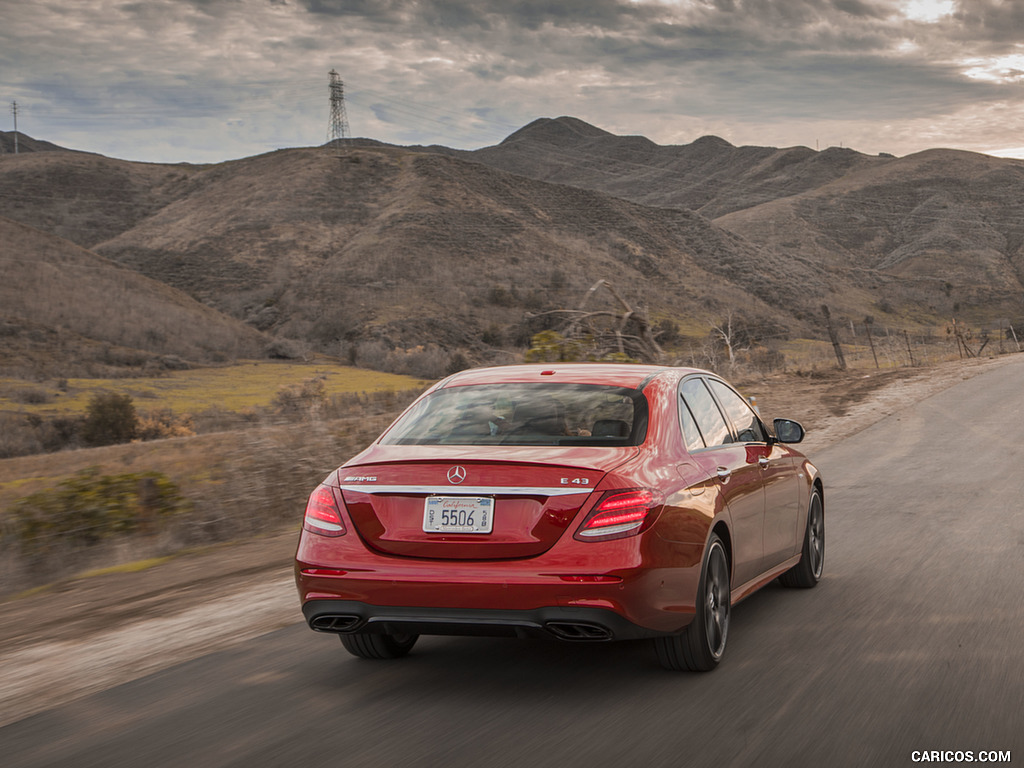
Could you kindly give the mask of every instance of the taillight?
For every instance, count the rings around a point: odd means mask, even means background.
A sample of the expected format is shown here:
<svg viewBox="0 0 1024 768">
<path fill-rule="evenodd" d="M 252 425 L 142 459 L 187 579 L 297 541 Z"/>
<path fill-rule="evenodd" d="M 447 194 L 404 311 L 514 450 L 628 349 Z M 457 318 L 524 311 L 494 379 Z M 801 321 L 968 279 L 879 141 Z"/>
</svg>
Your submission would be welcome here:
<svg viewBox="0 0 1024 768">
<path fill-rule="evenodd" d="M 340 536 L 345 534 L 346 530 L 333 492 L 328 486 L 319 485 L 310 496 L 306 507 L 303 527 L 306 531 L 325 536 Z"/>
<path fill-rule="evenodd" d="M 624 491 L 612 491 L 605 494 L 589 514 L 575 535 L 577 539 L 594 541 L 620 538 L 635 535 L 645 528 L 653 520 L 652 513 L 661 503 L 660 494 L 650 489 L 633 489 Z"/>
</svg>

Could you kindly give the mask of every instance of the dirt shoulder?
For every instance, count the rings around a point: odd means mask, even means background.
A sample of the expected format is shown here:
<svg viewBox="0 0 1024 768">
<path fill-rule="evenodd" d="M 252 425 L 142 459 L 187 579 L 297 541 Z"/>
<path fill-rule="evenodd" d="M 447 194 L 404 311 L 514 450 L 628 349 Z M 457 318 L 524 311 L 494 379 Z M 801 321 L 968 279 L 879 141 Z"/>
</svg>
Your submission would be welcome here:
<svg viewBox="0 0 1024 768">
<path fill-rule="evenodd" d="M 302 620 L 290 565 L 297 541 L 297 527 L 274 535 L 183 554 L 149 568 L 133 572 L 123 570 L 73 579 L 0 604 L 0 727 L 67 700 L 111 687 Z M 805 376 L 782 374 L 737 382 L 744 395 L 755 397 L 766 420 L 783 416 L 801 421 L 810 432 L 803 446 L 809 456 L 893 413 L 968 378 L 1003 365 L 1024 365 L 1024 354 L 952 363 L 925 369 L 844 372 L 832 371 Z"/>
</svg>

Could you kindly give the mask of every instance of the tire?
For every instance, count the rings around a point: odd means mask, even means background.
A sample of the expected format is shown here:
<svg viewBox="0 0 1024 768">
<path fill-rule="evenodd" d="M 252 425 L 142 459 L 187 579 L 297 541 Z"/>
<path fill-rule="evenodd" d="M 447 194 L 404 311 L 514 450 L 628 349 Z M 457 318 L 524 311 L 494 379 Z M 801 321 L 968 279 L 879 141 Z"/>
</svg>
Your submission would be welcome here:
<svg viewBox="0 0 1024 768">
<path fill-rule="evenodd" d="M 816 487 L 812 492 L 808 509 L 807 522 L 800 560 L 795 566 L 778 578 L 783 586 L 793 588 L 813 588 L 822 577 L 825 549 L 824 509 L 820 493 Z"/>
<path fill-rule="evenodd" d="M 420 635 L 404 633 L 382 634 L 366 633 L 340 634 L 341 642 L 347 651 L 357 657 L 367 659 L 392 659 L 402 657 L 408 654 Z"/>
<path fill-rule="evenodd" d="M 714 533 L 709 541 L 702 566 L 695 617 L 683 633 L 655 639 L 655 645 L 661 665 L 668 670 L 706 672 L 716 668 L 725 651 L 731 607 L 731 592 L 729 563 L 724 544 Z"/>
</svg>

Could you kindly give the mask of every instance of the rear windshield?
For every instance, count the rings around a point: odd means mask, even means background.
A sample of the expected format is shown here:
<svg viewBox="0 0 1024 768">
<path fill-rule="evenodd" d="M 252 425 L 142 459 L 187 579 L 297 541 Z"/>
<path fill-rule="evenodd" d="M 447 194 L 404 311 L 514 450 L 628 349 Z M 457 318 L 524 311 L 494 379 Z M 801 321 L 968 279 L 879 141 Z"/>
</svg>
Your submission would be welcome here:
<svg viewBox="0 0 1024 768">
<path fill-rule="evenodd" d="M 616 446 L 637 445 L 644 441 L 647 425 L 647 402 L 642 393 L 634 389 L 595 385 L 546 383 L 510 383 L 451 387 L 433 392 L 400 418 L 380 441 L 384 444 L 427 445 L 455 444 L 460 445 L 569 445 Z"/>
</svg>

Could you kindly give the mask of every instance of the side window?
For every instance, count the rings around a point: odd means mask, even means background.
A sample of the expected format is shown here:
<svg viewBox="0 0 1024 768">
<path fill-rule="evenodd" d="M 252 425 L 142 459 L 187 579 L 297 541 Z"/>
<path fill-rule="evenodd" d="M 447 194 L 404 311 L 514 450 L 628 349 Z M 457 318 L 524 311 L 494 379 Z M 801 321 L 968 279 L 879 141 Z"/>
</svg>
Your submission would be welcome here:
<svg viewBox="0 0 1024 768">
<path fill-rule="evenodd" d="M 730 431 L 724 418 L 713 398 L 701 378 L 693 378 L 684 381 L 680 389 L 684 402 L 696 422 L 705 443 L 708 447 L 725 444 L 731 441 Z"/>
<path fill-rule="evenodd" d="M 761 422 L 747 402 L 733 390 L 723 383 L 713 379 L 708 382 L 725 409 L 737 432 L 739 442 L 766 442 L 767 438 Z"/>
<path fill-rule="evenodd" d="M 706 447 L 695 420 L 685 400 L 680 398 L 679 405 L 680 417 L 680 421 L 687 450 L 691 451 Z"/>
</svg>

